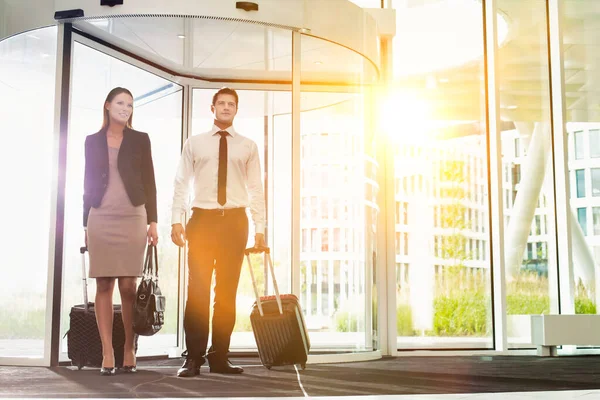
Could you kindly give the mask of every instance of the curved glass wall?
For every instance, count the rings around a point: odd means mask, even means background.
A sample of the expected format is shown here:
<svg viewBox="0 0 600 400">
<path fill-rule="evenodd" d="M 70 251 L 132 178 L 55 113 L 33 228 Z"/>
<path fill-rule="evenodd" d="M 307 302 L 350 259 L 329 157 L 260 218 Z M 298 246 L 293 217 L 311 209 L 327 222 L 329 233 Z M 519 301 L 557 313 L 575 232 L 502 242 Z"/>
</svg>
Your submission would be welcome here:
<svg viewBox="0 0 600 400">
<path fill-rule="evenodd" d="M 374 341 L 373 328 L 373 295 L 376 225 L 378 210 L 377 202 L 378 186 L 376 182 L 375 142 L 373 113 L 375 98 L 371 85 L 378 80 L 378 71 L 359 54 L 330 42 L 303 34 L 301 42 L 302 61 L 301 65 L 300 166 L 301 171 L 300 194 L 301 207 L 300 296 L 313 347 L 333 348 L 343 350 L 372 350 Z"/>
<path fill-rule="evenodd" d="M 291 209 L 291 192 L 292 188 L 291 175 L 291 91 L 238 90 L 239 102 L 234 125 L 237 132 L 255 141 L 258 147 L 266 199 L 266 234 L 277 279 L 278 287 L 281 293 L 291 293 L 291 232 L 292 228 Z M 231 350 L 254 349 L 256 345 L 250 322 L 250 314 L 255 297 L 247 263 L 244 261 L 238 291 L 236 308 L 238 312 L 231 343 Z M 191 136 L 210 130 L 213 124 L 213 116 L 210 110 L 215 89 L 203 89 L 197 88 L 192 90 L 192 123 Z M 266 280 L 267 272 L 263 257 L 253 254 L 253 269 L 260 295 L 274 294 L 273 284 L 270 278 Z M 248 248 L 254 244 L 254 225 L 249 223 Z M 248 210 L 248 219 L 252 220 Z"/>
<path fill-rule="evenodd" d="M 274 82 L 290 82 L 292 68 L 291 31 L 235 21 L 219 20 L 203 18 L 141 17 L 128 17 L 112 19 L 98 19 L 76 22 L 75 26 L 98 37 L 147 59 L 153 61 L 182 75 L 194 75 L 201 78 L 220 79 L 227 81 L 242 79 L 246 81 L 255 80 Z"/>
<path fill-rule="evenodd" d="M 81 259 L 78 248 L 83 245 L 82 210 L 84 158 L 84 144 L 86 136 L 97 132 L 102 124 L 102 107 L 107 94 L 113 88 L 119 86 L 128 88 L 134 96 L 133 128 L 148 133 L 151 141 L 157 188 L 157 201 L 159 236 L 158 248 L 160 272 L 160 286 L 163 293 L 168 299 L 164 328 L 156 335 L 149 337 L 140 337 L 138 355 L 155 354 L 166 354 L 169 349 L 177 347 L 179 278 L 178 249 L 169 241 L 173 179 L 180 154 L 182 131 L 182 87 L 159 76 L 155 75 L 79 42 L 76 35 L 73 50 L 71 89 L 71 106 L 69 126 L 66 188 L 65 201 L 65 230 L 63 276 L 63 301 L 61 323 L 61 332 L 67 332 L 69 325 L 69 310 L 75 304 L 82 304 Z M 88 279 L 88 295 L 91 302 L 95 300 L 95 279 Z M 120 305 L 120 296 L 115 287 L 113 302 Z M 64 337 L 62 345 L 63 356 L 67 351 L 67 341 Z"/>
<path fill-rule="evenodd" d="M 54 227 L 53 216 L 55 212 L 52 200 L 55 189 L 54 177 L 56 156 L 50 149 L 55 148 L 54 123 L 54 109 L 57 30 L 55 26 L 17 35 L 0 42 L 0 134 L 3 144 L 0 148 L 0 178 L 3 194 L 0 198 L 0 219 L 4 225 L 0 237 L 0 251 L 3 261 L 0 283 L 0 357 L 15 357 L 42 358 L 44 354 L 44 339 L 46 330 L 47 312 L 48 255 L 52 245 L 50 239 Z"/>
<path fill-rule="evenodd" d="M 513 26 L 520 26 L 520 35 L 500 44 L 498 77 L 500 86 L 500 117 L 503 121 L 501 134 L 502 152 L 502 188 L 505 221 L 504 230 L 508 345 L 514 348 L 531 347 L 530 314 L 558 314 L 558 278 L 555 219 L 555 205 L 550 102 L 550 79 L 548 62 L 547 17 L 545 1 L 539 0 L 525 3 L 506 0 L 499 0 L 496 4 Z M 523 51 L 526 47 L 528 55 L 524 58 Z M 521 26 L 520 21 L 528 21 Z"/>
</svg>

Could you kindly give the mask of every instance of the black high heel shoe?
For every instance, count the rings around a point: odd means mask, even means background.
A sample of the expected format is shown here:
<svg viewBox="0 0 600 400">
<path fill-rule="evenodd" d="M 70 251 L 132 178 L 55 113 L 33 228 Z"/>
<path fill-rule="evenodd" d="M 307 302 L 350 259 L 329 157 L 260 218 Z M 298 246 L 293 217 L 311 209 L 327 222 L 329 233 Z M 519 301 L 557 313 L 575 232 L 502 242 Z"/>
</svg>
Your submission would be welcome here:
<svg viewBox="0 0 600 400">
<path fill-rule="evenodd" d="M 116 374 L 116 369 L 113 367 L 101 367 L 100 372 L 101 376 L 112 376 Z"/>
<path fill-rule="evenodd" d="M 123 366 L 122 368 L 123 372 L 128 373 L 135 373 L 137 372 L 137 368 L 134 364 L 134 366 Z"/>
</svg>

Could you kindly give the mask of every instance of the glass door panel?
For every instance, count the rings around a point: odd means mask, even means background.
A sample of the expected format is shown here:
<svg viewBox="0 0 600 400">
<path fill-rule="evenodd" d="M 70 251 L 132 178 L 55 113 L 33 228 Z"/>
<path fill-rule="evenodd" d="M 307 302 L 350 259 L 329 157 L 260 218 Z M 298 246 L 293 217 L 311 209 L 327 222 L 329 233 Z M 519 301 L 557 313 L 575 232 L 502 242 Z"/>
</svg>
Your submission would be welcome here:
<svg viewBox="0 0 600 400">
<path fill-rule="evenodd" d="M 109 91 L 116 86 L 126 87 L 134 94 L 134 109 L 133 128 L 148 133 L 150 137 L 156 178 L 158 207 L 160 286 L 167 299 L 167 309 L 165 313 L 165 327 L 153 337 L 140 337 L 138 355 L 151 355 L 168 354 L 170 349 L 177 347 L 179 282 L 178 249 L 170 240 L 172 184 L 180 152 L 182 132 L 182 88 L 176 84 L 80 43 L 76 42 L 74 46 L 72 79 L 71 105 L 67 168 L 65 230 L 64 277 L 63 302 L 61 320 L 61 332 L 67 332 L 69 324 L 69 311 L 72 306 L 83 302 L 79 247 L 83 245 L 82 210 L 84 160 L 84 144 L 86 136 L 96 132 L 101 128 L 103 103 Z M 88 294 L 91 302 L 95 296 L 95 280 L 91 278 L 88 282 Z M 113 302 L 120 305 L 119 288 L 115 288 Z M 66 358 L 67 344 L 64 338 L 62 345 L 62 359 Z"/>
<path fill-rule="evenodd" d="M 264 178 L 264 187 L 267 209 L 267 219 L 266 228 L 267 242 L 270 247 L 280 293 L 290 292 L 291 284 L 291 153 L 291 93 L 282 91 L 236 90 L 239 97 L 238 112 L 234 121 L 234 127 L 238 133 L 252 139 L 258 146 L 261 166 Z M 256 345 L 249 319 L 251 308 L 255 298 L 247 265 L 244 261 L 237 296 L 237 319 L 231 341 L 231 349 L 254 349 Z M 190 136 L 209 131 L 213 125 L 214 118 L 210 110 L 213 96 L 218 89 L 193 89 L 192 131 Z M 254 272 L 258 282 L 260 293 L 274 293 L 272 283 L 268 279 L 266 285 L 264 277 L 267 271 L 261 256 L 254 256 L 253 261 Z M 254 226 L 248 209 L 249 227 L 248 247 L 254 244 Z M 211 295 L 214 295 L 214 282 Z"/>
</svg>

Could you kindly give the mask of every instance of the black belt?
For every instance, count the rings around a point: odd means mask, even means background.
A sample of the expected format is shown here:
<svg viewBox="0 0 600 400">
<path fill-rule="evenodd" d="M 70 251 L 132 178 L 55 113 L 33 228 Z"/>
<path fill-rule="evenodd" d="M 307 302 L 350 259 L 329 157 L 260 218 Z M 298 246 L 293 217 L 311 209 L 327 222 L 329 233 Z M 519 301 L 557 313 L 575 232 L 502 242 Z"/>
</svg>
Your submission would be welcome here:
<svg viewBox="0 0 600 400">
<path fill-rule="evenodd" d="M 195 207 L 191 209 L 193 210 L 195 214 L 196 212 L 202 214 L 216 216 L 222 216 L 246 213 L 246 209 L 244 208 L 240 208 L 218 209 L 204 209 Z"/>
</svg>

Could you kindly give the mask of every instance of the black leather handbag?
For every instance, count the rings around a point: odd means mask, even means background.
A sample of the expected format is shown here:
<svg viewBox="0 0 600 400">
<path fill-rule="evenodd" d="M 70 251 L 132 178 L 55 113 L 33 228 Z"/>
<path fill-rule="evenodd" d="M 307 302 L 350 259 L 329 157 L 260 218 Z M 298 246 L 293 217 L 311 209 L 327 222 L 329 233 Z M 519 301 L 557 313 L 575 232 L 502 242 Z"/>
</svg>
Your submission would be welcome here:
<svg viewBox="0 0 600 400">
<path fill-rule="evenodd" d="M 158 284 L 158 258 L 156 245 L 148 245 L 144 266 L 142 278 L 137 290 L 137 294 L 134 307 L 133 324 L 134 333 L 144 336 L 151 336 L 158 332 L 164 324 L 164 316 L 166 300 L 162 294 Z"/>
</svg>

